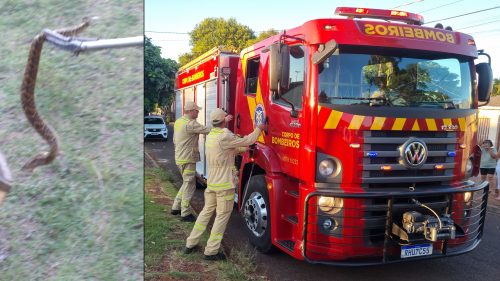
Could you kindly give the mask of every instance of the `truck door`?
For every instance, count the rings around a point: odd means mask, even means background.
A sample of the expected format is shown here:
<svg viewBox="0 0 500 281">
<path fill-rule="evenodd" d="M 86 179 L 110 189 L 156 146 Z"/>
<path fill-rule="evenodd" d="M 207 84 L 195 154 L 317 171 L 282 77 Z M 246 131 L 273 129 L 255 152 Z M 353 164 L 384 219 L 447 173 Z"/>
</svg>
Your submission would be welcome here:
<svg viewBox="0 0 500 281">
<path fill-rule="evenodd" d="M 280 165 L 283 172 L 293 177 L 298 178 L 299 174 L 299 153 L 303 146 L 301 146 L 302 132 L 301 127 L 303 123 L 302 116 L 303 99 L 305 87 L 305 50 L 303 45 L 294 45 L 290 47 L 290 71 L 289 73 L 290 85 L 288 90 L 282 92 L 280 98 L 272 98 L 267 115 L 269 124 L 269 128 L 270 144 L 278 155 L 280 161 Z M 292 108 L 296 111 L 296 116 L 292 116 Z"/>
</svg>

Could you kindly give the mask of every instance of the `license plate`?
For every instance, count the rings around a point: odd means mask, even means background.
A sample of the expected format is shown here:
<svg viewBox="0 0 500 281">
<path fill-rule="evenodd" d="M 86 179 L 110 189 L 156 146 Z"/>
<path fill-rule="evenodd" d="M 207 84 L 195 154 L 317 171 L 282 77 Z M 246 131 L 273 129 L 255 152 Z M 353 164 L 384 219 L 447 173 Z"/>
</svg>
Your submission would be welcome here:
<svg viewBox="0 0 500 281">
<path fill-rule="evenodd" d="M 406 258 L 422 256 L 431 255 L 433 250 L 432 244 L 421 244 L 417 245 L 401 246 L 401 258 Z"/>
</svg>

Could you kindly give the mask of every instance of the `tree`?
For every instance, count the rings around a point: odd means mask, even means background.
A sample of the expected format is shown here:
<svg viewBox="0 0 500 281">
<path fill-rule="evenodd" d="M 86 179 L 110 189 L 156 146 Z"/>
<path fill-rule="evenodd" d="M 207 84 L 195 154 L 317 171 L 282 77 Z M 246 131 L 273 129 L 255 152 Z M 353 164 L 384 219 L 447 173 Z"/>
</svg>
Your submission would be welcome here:
<svg viewBox="0 0 500 281">
<path fill-rule="evenodd" d="M 153 112 L 156 108 L 168 105 L 170 105 L 174 96 L 174 92 L 175 74 L 178 68 L 178 64 L 173 60 L 169 59 L 165 59 L 161 57 L 161 48 L 152 44 L 150 38 L 145 37 L 144 58 L 144 112 L 146 113 Z"/>
<path fill-rule="evenodd" d="M 495 78 L 494 80 L 493 87 L 492 91 L 491 96 L 495 96 L 500 95 L 500 80 L 499 78 Z"/>
<path fill-rule="evenodd" d="M 240 24 L 233 18 L 226 20 L 222 18 L 206 18 L 201 22 L 189 33 L 190 37 L 191 53 L 185 53 L 179 57 L 179 61 L 180 65 L 184 65 L 194 58 L 217 46 L 224 46 L 228 49 L 239 52 L 248 45 L 248 41 L 255 38 L 254 32 L 247 26 Z"/>
<path fill-rule="evenodd" d="M 249 46 L 275 35 L 279 34 L 280 33 L 276 30 L 272 28 L 270 29 L 269 29 L 260 33 L 256 38 L 248 40 L 246 45 Z"/>
</svg>

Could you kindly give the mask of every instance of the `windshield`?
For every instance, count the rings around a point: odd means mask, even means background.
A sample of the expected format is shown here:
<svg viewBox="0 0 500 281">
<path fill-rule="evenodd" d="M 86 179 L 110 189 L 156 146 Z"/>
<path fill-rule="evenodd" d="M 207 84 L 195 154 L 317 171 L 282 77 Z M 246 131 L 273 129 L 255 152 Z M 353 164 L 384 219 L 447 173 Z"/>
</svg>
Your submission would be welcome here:
<svg viewBox="0 0 500 281">
<path fill-rule="evenodd" d="M 472 105 L 472 89 L 470 68 L 467 61 L 452 57 L 438 58 L 419 58 L 385 55 L 380 55 L 353 53 L 341 53 L 334 55 L 318 66 L 319 78 L 319 84 L 318 97 L 319 103 L 334 104 L 365 104 L 371 106 L 424 107 L 436 107 L 450 109 L 469 109 Z"/>
<path fill-rule="evenodd" d="M 163 120 L 161 119 L 163 118 L 157 118 L 145 117 L 144 122 L 146 124 L 164 124 Z"/>
</svg>

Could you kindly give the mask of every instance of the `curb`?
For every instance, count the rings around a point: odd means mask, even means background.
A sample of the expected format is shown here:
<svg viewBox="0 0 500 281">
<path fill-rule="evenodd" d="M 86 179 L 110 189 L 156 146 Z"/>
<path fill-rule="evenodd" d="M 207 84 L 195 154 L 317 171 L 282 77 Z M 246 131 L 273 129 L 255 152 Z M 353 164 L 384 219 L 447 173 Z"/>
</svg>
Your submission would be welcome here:
<svg viewBox="0 0 500 281">
<path fill-rule="evenodd" d="M 144 154 L 146 159 L 145 158 L 144 162 L 148 161 L 152 163 L 153 164 L 155 168 L 160 168 L 160 167 L 157 163 L 152 157 L 150 154 L 145 151 L 144 150 Z"/>
</svg>

